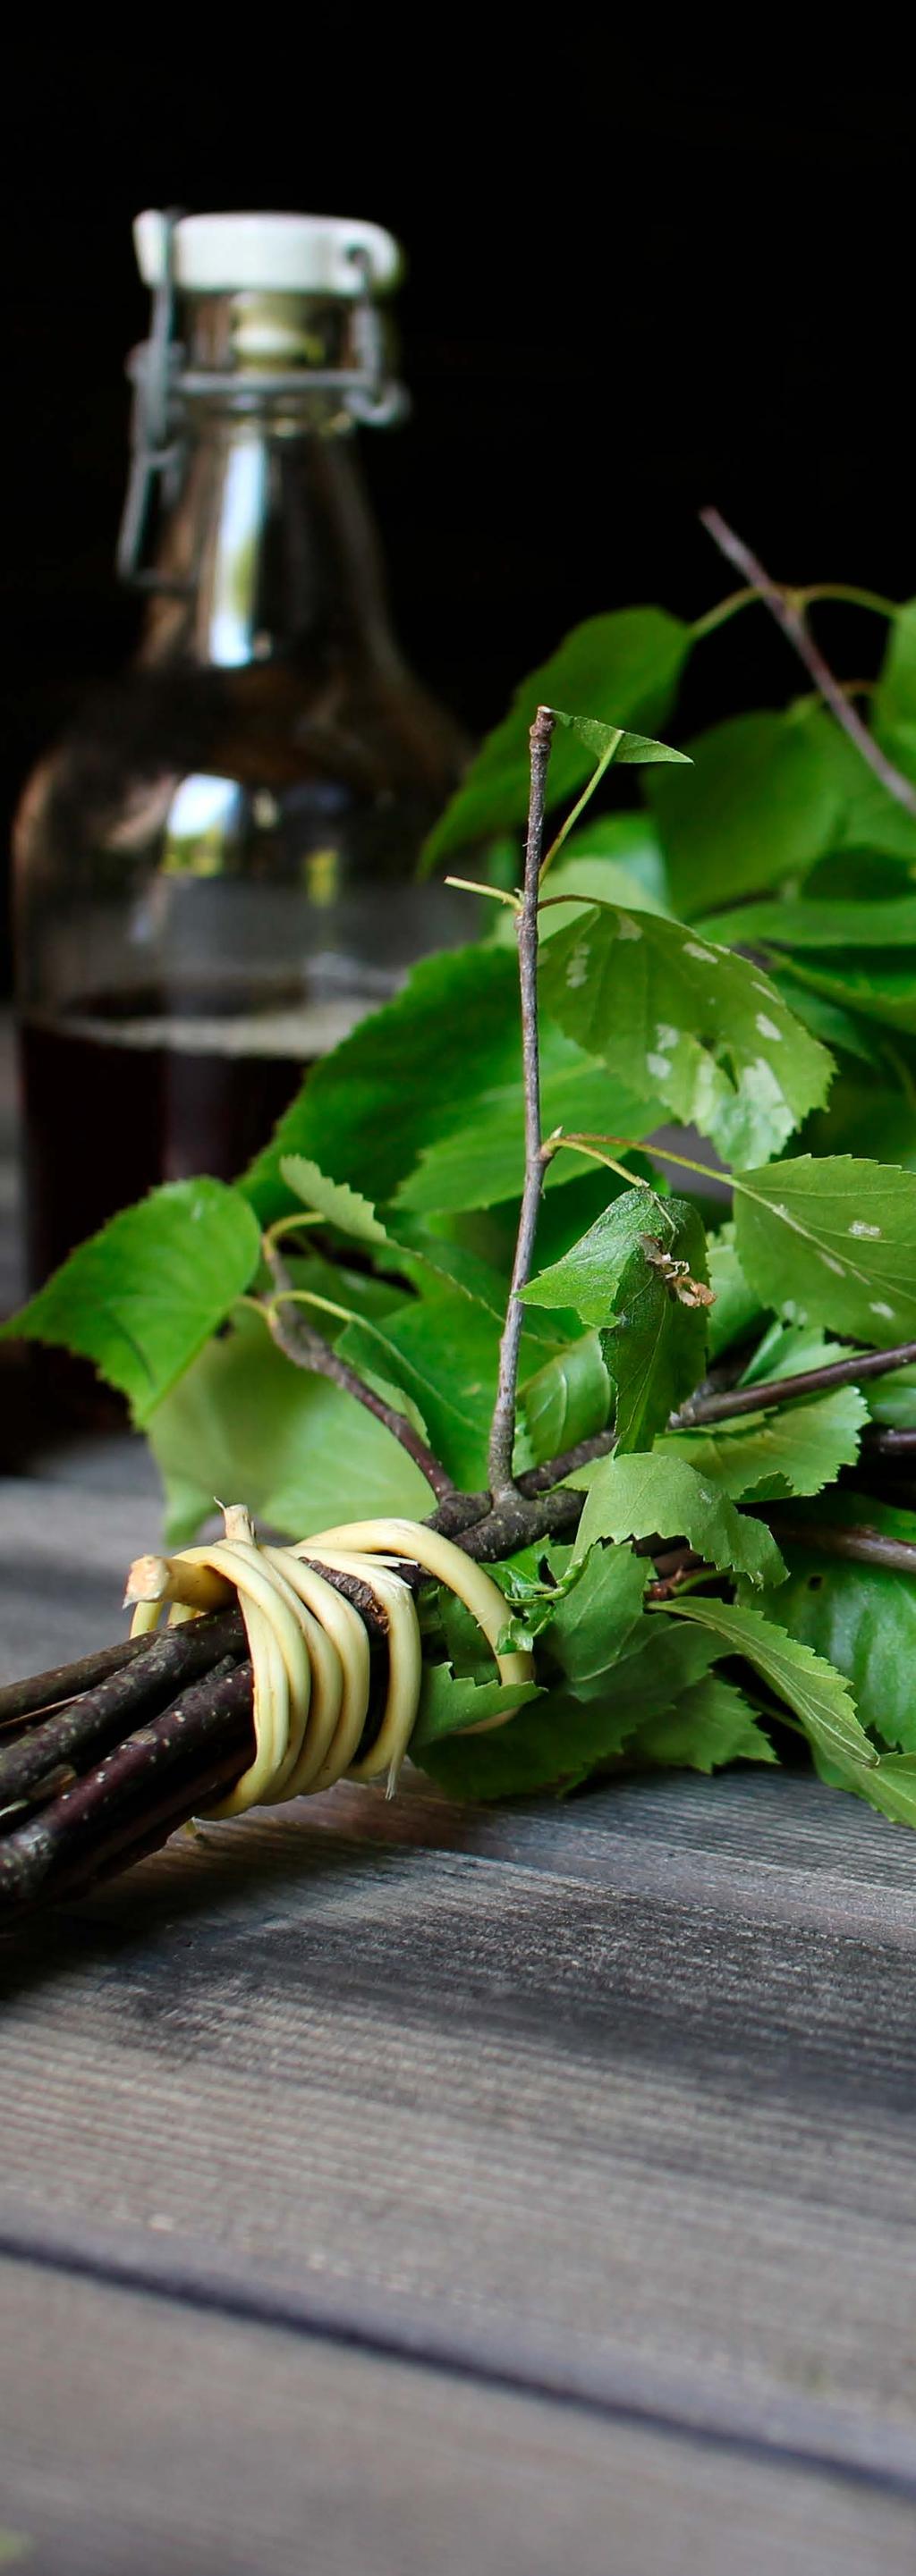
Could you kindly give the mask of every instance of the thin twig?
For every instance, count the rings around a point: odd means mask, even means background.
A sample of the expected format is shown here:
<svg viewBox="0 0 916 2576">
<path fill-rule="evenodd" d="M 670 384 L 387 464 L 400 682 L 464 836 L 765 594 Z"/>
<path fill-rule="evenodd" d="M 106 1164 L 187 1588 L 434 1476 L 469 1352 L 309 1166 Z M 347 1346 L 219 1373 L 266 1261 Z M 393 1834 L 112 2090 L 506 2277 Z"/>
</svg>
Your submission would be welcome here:
<svg viewBox="0 0 916 2576">
<path fill-rule="evenodd" d="M 784 1519 L 779 1511 L 765 1514 L 780 1540 L 807 1546 L 817 1552 L 916 1576 L 916 1544 L 899 1540 L 865 1524 L 834 1525 L 819 1521 L 801 1519 L 792 1514 Z"/>
<path fill-rule="evenodd" d="M 700 511 L 701 522 L 721 553 L 744 578 L 770 610 L 806 668 L 817 689 L 837 721 L 885 790 L 910 814 L 916 816 L 916 788 L 887 757 L 846 696 L 812 636 L 797 594 L 774 583 L 758 559 L 713 507 Z"/>
<path fill-rule="evenodd" d="M 896 620 L 901 613 L 900 604 L 861 586 L 833 583 L 811 584 L 800 590 L 793 590 L 792 597 L 800 609 L 821 601 L 834 601 L 871 611 L 890 620 Z M 758 585 L 750 585 L 730 594 L 693 621 L 691 631 L 694 641 L 700 641 L 745 608 L 760 601 L 761 594 Z"/>
<path fill-rule="evenodd" d="M 704 1572 L 707 1576 L 716 1570 L 707 1565 L 704 1559 L 686 1544 L 662 1554 L 653 1554 L 656 1571 L 655 1579 L 647 1585 L 644 1598 L 647 1604 L 663 1603 L 682 1587 L 686 1579 Z"/>
<path fill-rule="evenodd" d="M 689 1399 L 671 1419 L 670 1429 L 689 1429 L 829 1391 L 834 1388 L 879 1377 L 916 1361 L 916 1341 L 884 1350 L 853 1353 L 838 1361 L 782 1378 Z"/>
<path fill-rule="evenodd" d="M 0 1687 L 0 1729 L 19 1723 L 26 1718 L 69 1702 L 122 1669 L 144 1651 L 146 1640 L 125 1638 L 112 1646 L 98 1650 L 70 1663 Z"/>
<path fill-rule="evenodd" d="M 263 1245 L 265 1258 L 281 1302 L 261 1307 L 275 1343 L 294 1366 L 325 1377 L 354 1398 L 386 1428 L 415 1462 L 438 1499 L 454 1493 L 454 1480 L 407 1418 L 376 1393 L 342 1358 L 328 1341 L 296 1311 L 284 1310 L 284 1303 L 295 1296 L 292 1279 L 275 1244 L 265 1237 Z"/>
<path fill-rule="evenodd" d="M 870 1454 L 877 1455 L 885 1460 L 904 1459 L 916 1452 L 916 1428 L 886 1426 L 875 1423 L 867 1426 L 863 1434 L 863 1443 L 867 1445 Z"/>
<path fill-rule="evenodd" d="M 544 1172 L 541 1132 L 537 998 L 538 902 L 547 774 L 555 719 L 549 708 L 539 707 L 530 732 L 530 790 L 523 900 L 517 919 L 525 1112 L 525 1175 L 507 1310 L 500 1348 L 498 1383 L 489 1443 L 488 1470 L 494 1505 L 515 1493 L 513 1465 L 518 1367 L 523 1315 L 520 1295 L 530 1276 Z"/>
<path fill-rule="evenodd" d="M 84 1767 L 87 1760 L 98 1761 L 128 1732 L 143 1724 L 147 1715 L 171 1702 L 180 1690 L 228 1653 L 236 1660 L 247 1652 L 244 1627 L 236 1607 L 229 1611 L 188 1622 L 136 1641 L 139 1653 L 83 1696 L 51 1714 L 43 1723 L 34 1723 L 17 1741 L 0 1752 L 0 1807 L 23 1798 L 61 1763 Z"/>
<path fill-rule="evenodd" d="M 251 1666 L 234 1664 L 223 1659 L 166 1710 L 117 1745 L 97 1765 L 5 1839 L 0 1840 L 0 1917 L 11 1916 L 43 1896 L 81 1890 L 112 1867 L 126 1866 L 135 1855 L 136 1842 L 165 1837 L 243 1768 L 252 1744 Z"/>
</svg>

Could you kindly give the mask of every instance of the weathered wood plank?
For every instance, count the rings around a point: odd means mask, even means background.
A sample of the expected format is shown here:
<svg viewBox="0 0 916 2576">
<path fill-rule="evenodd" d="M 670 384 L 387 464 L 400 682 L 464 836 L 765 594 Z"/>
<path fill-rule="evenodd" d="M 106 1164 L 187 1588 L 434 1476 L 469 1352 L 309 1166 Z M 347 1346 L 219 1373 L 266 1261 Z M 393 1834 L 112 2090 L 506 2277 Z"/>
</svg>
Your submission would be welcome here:
<svg viewBox="0 0 916 2576">
<path fill-rule="evenodd" d="M 407 1846 L 374 1840 L 372 1795 L 348 1801 L 344 1834 L 309 1810 L 208 1833 L 8 1951 L 0 2092 L 4 2241 L 41 2247 L 53 2208 L 58 2245 L 105 2244 L 134 2267 L 159 2263 L 165 2234 L 184 2274 L 306 2318 L 316 2290 L 395 2348 L 424 2325 L 438 2352 L 477 2351 L 483 2366 L 641 2404 L 916 2476 L 916 2360 L 912 2332 L 916 2048 L 911 2009 L 916 1912 L 911 1894 L 863 1873 L 848 1922 L 835 1877 L 832 1928 L 810 1919 L 807 1865 L 784 1858 L 792 1811 L 859 1812 L 788 1777 L 615 1792 L 529 1823 L 536 1861 L 521 1857 L 526 1818 L 503 1819 L 514 1855 L 498 1853 L 499 1819 L 485 1820 L 486 1854 L 472 1848 L 479 1818 L 445 1819 L 441 1848 L 411 1839 L 411 1803 L 399 1802 Z M 707 1862 L 728 1834 L 759 1860 L 758 1792 L 772 1815 L 783 1801 L 777 1920 L 748 1905 L 726 1862 L 697 1889 L 673 1868 L 679 1814 Z M 591 1841 L 587 1874 L 576 1870 L 580 1822 Z M 875 1823 L 875 1853 L 906 1840 Z M 651 1879 L 653 1798 L 664 1808 Z"/>
<path fill-rule="evenodd" d="M 552 2576 L 566 2563 L 580 2576 L 652 2576 L 675 2566 L 681 2576 L 818 2576 L 911 2576 L 916 2527 L 912 2504 L 853 2482 L 596 2415 L 295 2335 L 197 2313 L 155 2298 L 2 2263 L 2 2521 L 32 2538 L 39 2567 L 57 2576 L 157 2576 L 166 2564 L 196 2576 L 245 2576 L 256 2566 L 295 2576 L 307 2565 L 327 2576 L 428 2576 L 499 2568 L 507 2576 Z"/>
<path fill-rule="evenodd" d="M 130 1470 L 129 1490 L 106 1491 L 105 1478 L 109 1444 L 99 1442 L 96 1466 L 86 1460 L 87 1442 L 75 1443 L 75 1483 L 20 1476 L 0 1477 L 0 1681 L 76 1656 L 125 1632 L 122 1591 L 136 1533 L 157 1543 L 161 1526 L 161 1500 L 154 1490 L 155 1473 L 145 1452 L 126 1435 L 114 1444 L 120 1471 Z"/>
<path fill-rule="evenodd" d="M 238 2307 L 355 2334 L 382 2351 L 417 2349 L 500 2379 L 552 2390 L 916 2478 L 916 2358 L 913 2350 L 916 1865 L 911 1837 L 807 1779 L 750 1773 L 723 1781 L 662 1780 L 552 1807 L 485 1813 L 453 1809 L 416 1783 L 392 1805 L 356 1789 L 178 1844 L 127 1882 L 6 1947 L 0 2094 L 3 2242 Z M 7 1517 L 0 1623 L 17 1641 L 11 1668 L 65 1654 L 109 1633 L 125 1555 L 150 1526 L 150 1500 L 13 1478 L 0 1494 Z"/>
</svg>

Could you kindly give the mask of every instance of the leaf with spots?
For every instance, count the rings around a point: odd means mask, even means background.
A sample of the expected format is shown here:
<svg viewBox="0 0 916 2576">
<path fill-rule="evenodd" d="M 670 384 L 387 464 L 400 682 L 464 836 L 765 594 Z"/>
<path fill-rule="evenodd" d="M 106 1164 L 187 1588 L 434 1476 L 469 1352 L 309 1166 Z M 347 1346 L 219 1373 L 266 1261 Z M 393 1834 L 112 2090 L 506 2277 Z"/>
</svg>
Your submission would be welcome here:
<svg viewBox="0 0 916 2576">
<path fill-rule="evenodd" d="M 695 1124 L 738 1167 L 778 1152 L 805 1115 L 824 1101 L 833 1069 L 829 1054 L 792 1014 L 774 986 L 755 966 L 673 922 L 645 912 L 600 903 L 550 941 L 541 965 L 543 1003 L 565 1031 L 631 1090 L 659 1098 L 679 1120 Z"/>
<path fill-rule="evenodd" d="M 887 1347 L 916 1336 L 916 1173 L 848 1156 L 814 1158 L 808 1155 L 742 1174 L 736 1185 L 735 1214 L 737 1251 L 746 1277 L 766 1304 L 868 1344 Z"/>
</svg>

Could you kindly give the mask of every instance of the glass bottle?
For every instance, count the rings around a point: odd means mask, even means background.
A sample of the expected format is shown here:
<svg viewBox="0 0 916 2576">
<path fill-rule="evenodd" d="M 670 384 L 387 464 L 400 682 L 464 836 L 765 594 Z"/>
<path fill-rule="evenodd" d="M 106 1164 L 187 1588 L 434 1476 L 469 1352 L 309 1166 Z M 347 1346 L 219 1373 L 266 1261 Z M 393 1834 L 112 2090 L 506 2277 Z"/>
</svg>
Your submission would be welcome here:
<svg viewBox="0 0 916 2576">
<path fill-rule="evenodd" d="M 150 593 L 145 628 L 134 669 L 96 702 L 26 786 L 15 833 L 17 991 L 25 1131 L 30 1286 L 36 1286 L 75 1243 L 155 1182 L 206 1172 L 232 1178 L 264 1141 L 310 1065 L 393 990 L 419 954 L 469 937 L 468 899 L 414 879 L 418 847 L 460 772 L 467 749 L 457 727 L 408 672 L 389 625 L 374 530 L 356 470 L 354 424 L 396 418 L 404 399 L 386 377 L 386 334 L 377 301 L 396 282 L 400 255 L 391 237 L 372 225 L 294 216 L 168 217 L 146 213 L 134 228 L 141 274 L 155 292 L 151 336 L 130 362 L 136 390 L 133 462 L 118 567 Z"/>
</svg>

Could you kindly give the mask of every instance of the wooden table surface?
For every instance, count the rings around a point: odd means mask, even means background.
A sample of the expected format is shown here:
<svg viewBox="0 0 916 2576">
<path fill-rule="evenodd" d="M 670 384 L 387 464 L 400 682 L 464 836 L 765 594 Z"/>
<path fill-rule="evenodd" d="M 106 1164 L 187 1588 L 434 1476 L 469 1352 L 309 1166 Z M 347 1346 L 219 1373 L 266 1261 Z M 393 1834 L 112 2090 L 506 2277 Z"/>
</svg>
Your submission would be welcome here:
<svg viewBox="0 0 916 2576">
<path fill-rule="evenodd" d="M 0 2563 L 73 2576 L 262 2576 L 428 2576 L 764 2576 L 912 2575 L 916 2550 L 916 1840 L 807 1778 L 739 1772 L 715 1782 L 680 1777 L 501 1812 L 455 1809 L 414 1779 L 393 1805 L 357 1788 L 177 1841 L 127 1879 L 3 1945 L 0 2055 Z M 0 1379 L 10 1454 L 0 1488 L 0 1677 L 50 1662 L 117 1632 L 124 1560 L 158 1537 L 156 1482 L 138 1442 L 31 1442 L 23 1376 L 10 1361 Z M 15 1243 L 9 1106 L 0 1136 L 0 1277 L 13 1292 Z"/>
</svg>

